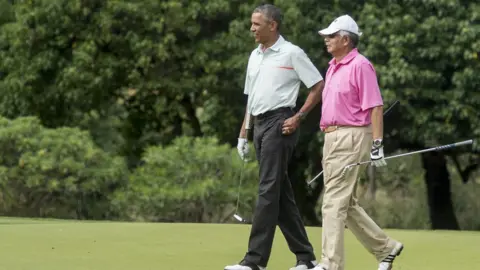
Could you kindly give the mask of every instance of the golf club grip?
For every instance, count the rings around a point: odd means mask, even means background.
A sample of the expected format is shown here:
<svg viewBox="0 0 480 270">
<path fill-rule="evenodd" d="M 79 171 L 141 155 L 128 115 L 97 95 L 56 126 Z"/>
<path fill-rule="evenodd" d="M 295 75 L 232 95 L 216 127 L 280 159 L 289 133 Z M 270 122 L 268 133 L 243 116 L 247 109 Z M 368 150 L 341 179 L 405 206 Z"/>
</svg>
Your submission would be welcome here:
<svg viewBox="0 0 480 270">
<path fill-rule="evenodd" d="M 473 140 L 468 140 L 466 141 L 455 143 L 450 144 L 436 147 L 435 150 L 444 150 L 460 146 L 473 143 Z"/>
<path fill-rule="evenodd" d="M 454 144 L 448 144 L 450 145 L 445 145 L 436 147 L 435 150 L 436 150 L 440 151 L 445 150 L 456 147 L 458 145 Z"/>
</svg>

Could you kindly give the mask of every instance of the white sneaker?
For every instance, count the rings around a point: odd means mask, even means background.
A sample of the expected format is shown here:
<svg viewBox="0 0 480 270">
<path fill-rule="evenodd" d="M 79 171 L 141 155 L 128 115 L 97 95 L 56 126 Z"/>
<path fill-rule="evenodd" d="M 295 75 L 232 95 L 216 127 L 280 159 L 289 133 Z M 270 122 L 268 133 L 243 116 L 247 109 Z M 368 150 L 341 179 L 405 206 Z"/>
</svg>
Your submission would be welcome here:
<svg viewBox="0 0 480 270">
<path fill-rule="evenodd" d="M 379 264 L 379 266 L 378 270 L 391 270 L 392 268 L 393 263 L 396 257 L 400 255 L 404 247 L 402 243 L 398 242 L 397 242 L 394 248 L 390 254 Z"/>
<path fill-rule="evenodd" d="M 323 264 L 319 264 L 312 270 L 328 270 L 328 267 Z"/>
<path fill-rule="evenodd" d="M 265 267 L 261 267 L 249 262 L 242 260 L 239 264 L 226 266 L 224 269 L 225 270 L 266 270 L 266 268 Z"/>
<path fill-rule="evenodd" d="M 318 261 L 297 261 L 297 263 L 295 267 L 290 268 L 290 270 L 313 270 L 318 263 L 316 262 Z"/>
</svg>

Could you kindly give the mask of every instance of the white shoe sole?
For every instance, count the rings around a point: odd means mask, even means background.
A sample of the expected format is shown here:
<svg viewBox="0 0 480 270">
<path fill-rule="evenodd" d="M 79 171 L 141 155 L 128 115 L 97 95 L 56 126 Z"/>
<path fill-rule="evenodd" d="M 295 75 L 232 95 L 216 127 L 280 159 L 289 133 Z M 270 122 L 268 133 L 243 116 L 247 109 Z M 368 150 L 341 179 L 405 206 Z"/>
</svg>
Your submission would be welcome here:
<svg viewBox="0 0 480 270">
<path fill-rule="evenodd" d="M 383 262 L 380 264 L 387 263 L 388 263 L 388 268 L 382 268 L 382 269 L 386 270 L 390 270 L 393 268 L 393 264 L 396 257 L 400 256 L 404 248 L 404 246 L 403 244 L 398 242 L 395 246 L 391 253 L 389 254 L 387 258 L 393 256 L 392 261 L 390 262 Z M 382 266 L 379 266 L 379 270 L 380 269 Z M 385 265 L 383 266 L 384 267 L 385 267 Z"/>
<path fill-rule="evenodd" d="M 404 245 L 401 243 L 397 243 L 397 244 L 394 249 L 398 249 L 397 250 L 395 254 L 395 256 L 400 256 L 400 255 L 402 252 L 404 248 Z"/>
</svg>

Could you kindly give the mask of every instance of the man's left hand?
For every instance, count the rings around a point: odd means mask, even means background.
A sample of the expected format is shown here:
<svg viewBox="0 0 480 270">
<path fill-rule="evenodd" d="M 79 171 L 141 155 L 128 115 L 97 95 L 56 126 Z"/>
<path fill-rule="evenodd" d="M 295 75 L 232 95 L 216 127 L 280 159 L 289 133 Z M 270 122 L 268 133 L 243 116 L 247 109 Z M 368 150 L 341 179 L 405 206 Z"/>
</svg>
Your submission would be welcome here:
<svg viewBox="0 0 480 270">
<path fill-rule="evenodd" d="M 381 142 L 380 145 L 375 145 L 375 142 L 372 146 L 371 153 L 371 158 L 373 166 L 379 167 L 387 165 L 385 160 L 384 155 L 383 145 Z"/>
<path fill-rule="evenodd" d="M 283 125 L 282 128 L 282 133 L 285 134 L 290 134 L 294 132 L 298 127 L 300 123 L 300 117 L 297 115 L 295 115 L 285 120 Z"/>
</svg>

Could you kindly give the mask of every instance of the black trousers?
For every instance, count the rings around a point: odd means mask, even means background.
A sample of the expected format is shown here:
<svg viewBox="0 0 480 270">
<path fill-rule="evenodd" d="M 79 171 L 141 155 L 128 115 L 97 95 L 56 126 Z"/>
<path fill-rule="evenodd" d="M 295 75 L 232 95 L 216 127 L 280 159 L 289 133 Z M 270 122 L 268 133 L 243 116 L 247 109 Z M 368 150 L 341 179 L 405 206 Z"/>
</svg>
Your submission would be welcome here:
<svg viewBox="0 0 480 270">
<path fill-rule="evenodd" d="M 291 108 L 282 108 L 265 113 L 255 118 L 253 140 L 260 169 L 259 173 L 260 179 L 258 193 L 258 198 L 254 214 L 247 252 L 244 259 L 263 267 L 267 266 L 269 260 L 276 227 L 278 225 L 282 232 L 290 249 L 296 256 L 298 260 L 311 261 L 316 259 L 311 244 L 308 239 L 306 231 L 294 199 L 293 190 L 288 176 L 287 169 L 299 136 L 298 131 L 288 135 L 282 135 L 282 126 L 284 121 L 295 114 Z"/>
</svg>

